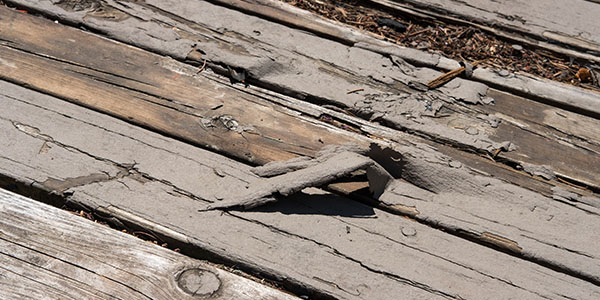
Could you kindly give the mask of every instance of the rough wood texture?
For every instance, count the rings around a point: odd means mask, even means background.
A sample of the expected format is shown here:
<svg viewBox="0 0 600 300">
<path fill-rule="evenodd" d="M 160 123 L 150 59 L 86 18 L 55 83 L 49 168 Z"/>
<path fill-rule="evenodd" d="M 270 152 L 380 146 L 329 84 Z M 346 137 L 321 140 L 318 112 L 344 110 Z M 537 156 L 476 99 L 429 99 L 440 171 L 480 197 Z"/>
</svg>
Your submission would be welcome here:
<svg viewBox="0 0 600 300">
<path fill-rule="evenodd" d="M 204 262 L 198 261 L 66 212 L 4 190 L 0 188 L 0 298 L 5 299 L 210 299 L 299 299 L 292 296 L 214 267 Z"/>
<path fill-rule="evenodd" d="M 194 143 L 236 156 L 240 159 L 262 164 L 269 161 L 286 159 L 299 155 L 313 155 L 325 144 L 345 143 L 353 140 L 340 135 L 331 136 L 327 128 L 301 118 L 297 114 L 254 98 L 236 89 L 197 74 L 198 69 L 161 56 L 117 43 L 46 21 L 10 11 L 4 7 L 0 7 L 0 35 L 2 39 L 0 68 L 3 72 L 0 76 L 93 108 Z M 45 77 L 36 76 L 40 69 L 45 71 Z"/>
<path fill-rule="evenodd" d="M 244 267 L 312 291 L 317 295 L 328 295 L 345 299 L 397 299 L 398 295 L 411 299 L 484 298 L 490 297 L 530 299 L 596 299 L 600 294 L 600 288 L 588 282 L 462 239 L 405 218 L 317 190 L 291 197 L 277 204 L 246 212 L 197 211 L 239 189 L 263 179 L 256 177 L 247 166 L 195 147 L 159 135 L 107 116 L 10 84 L 0 82 L 4 110 L 0 111 L 0 131 L 11 144 L 2 146 L 0 157 L 0 172 L 25 184 L 50 189 L 59 181 L 68 201 L 141 225 L 153 231 L 195 245 L 198 255 L 215 255 Z M 581 221 L 588 217 L 565 205 L 572 218 Z M 595 232 L 593 223 L 580 233 Z M 107 178 L 101 179 L 89 174 L 105 174 Z"/>
<path fill-rule="evenodd" d="M 104 51 L 111 53 L 131 54 L 131 60 L 136 62 L 136 66 L 142 69 L 128 68 L 122 69 L 124 62 L 116 63 L 110 59 L 88 62 L 97 68 L 103 68 L 103 75 L 111 74 L 110 80 L 118 80 L 118 76 L 129 76 L 136 79 L 124 82 L 141 89 L 144 85 L 134 81 L 149 82 L 160 87 L 165 87 L 160 83 L 173 83 L 174 87 L 165 91 L 155 88 L 149 88 L 151 93 L 163 95 L 172 101 L 165 101 L 159 97 L 155 97 L 152 101 L 162 101 L 163 105 L 157 112 L 172 109 L 164 105 L 175 105 L 189 100 L 185 97 L 188 93 L 176 98 L 170 94 L 179 95 L 193 88 L 193 93 L 201 93 L 214 96 L 217 100 L 222 94 L 211 94 L 207 91 L 227 89 L 236 95 L 241 95 L 248 101 L 239 103 L 239 98 L 231 99 L 233 107 L 246 107 L 254 103 L 259 107 L 271 107 L 260 116 L 265 120 L 271 120 L 275 122 L 287 116 L 279 111 L 292 115 L 288 117 L 291 123 L 301 122 L 306 130 L 302 130 L 287 126 L 281 129 L 283 135 L 295 134 L 299 131 L 313 136 L 306 140 L 293 135 L 294 148 L 313 152 L 311 144 L 324 144 L 341 143 L 349 140 L 358 143 L 363 143 L 367 140 L 362 136 L 320 124 L 309 118 L 297 117 L 298 113 L 279 108 L 254 96 L 250 93 L 253 89 L 248 88 L 248 93 L 244 93 L 222 84 L 217 77 L 206 74 L 204 79 L 191 76 L 195 71 L 185 71 L 189 66 L 172 61 L 168 67 L 155 70 L 158 74 L 144 68 L 156 62 L 160 63 L 162 58 L 143 51 L 86 34 L 73 29 L 58 25 L 52 32 L 67 31 L 70 39 L 82 34 L 86 37 L 84 45 L 90 45 L 93 49 L 92 53 L 98 53 Z M 511 211 L 511 217 L 517 217 L 527 210 L 527 199 L 532 193 L 524 189 L 498 181 L 494 181 L 496 186 L 494 190 L 486 189 L 491 176 L 484 175 L 463 165 L 471 162 L 472 156 L 459 153 L 452 153 L 452 157 L 445 156 L 428 146 L 422 144 L 421 140 L 393 130 L 383 129 L 364 121 L 356 120 L 356 124 L 360 124 L 361 129 L 372 134 L 381 136 L 398 143 L 393 145 L 401 155 L 401 162 L 395 165 L 402 178 L 410 182 L 416 186 L 440 193 L 465 193 L 469 195 L 482 195 L 495 198 L 499 201 L 508 195 L 513 195 L 519 202 L 522 209 Z M 95 105 L 102 105 L 107 96 L 127 89 L 121 86 L 108 85 L 96 88 L 102 83 L 96 80 L 103 77 L 96 75 L 89 80 L 86 72 L 90 71 L 90 67 L 77 69 L 77 74 L 66 70 L 77 67 L 77 63 L 84 64 L 90 59 L 85 55 L 80 55 L 72 49 L 84 49 L 71 45 L 68 50 L 63 47 L 54 48 L 50 45 L 60 45 L 66 43 L 60 36 L 52 36 L 56 40 L 51 44 L 45 44 L 41 41 L 18 44 L 14 41 L 10 46 L 1 48 L 7 55 L 3 57 L 3 63 L 0 67 L 16 81 L 23 81 L 36 85 L 40 90 L 50 89 L 65 94 L 70 93 L 67 98 L 79 102 L 83 99 Z M 69 174 L 73 169 L 56 171 L 62 175 L 56 178 L 39 177 L 31 179 L 47 189 L 54 189 L 60 192 L 65 191 L 70 187 L 93 182 L 99 182 L 119 180 L 127 173 L 131 165 L 139 161 L 127 161 L 118 168 L 112 168 L 103 172 L 84 172 L 85 167 L 77 167 L 82 168 L 82 172 L 75 174 Z M 593 263 L 582 271 L 575 254 L 570 253 L 567 249 L 578 248 L 584 253 L 590 252 L 589 244 L 585 244 L 578 240 L 576 245 L 571 245 L 568 240 L 555 249 L 551 249 L 543 255 L 537 253 L 538 247 L 524 248 L 521 254 L 531 257 L 543 256 L 540 260 L 580 275 L 595 281 L 595 271 Z M 573 229 L 584 224 L 593 224 L 597 214 L 593 207 L 589 208 L 587 202 L 582 202 L 576 197 L 571 200 L 566 200 L 575 207 L 564 204 L 555 204 L 562 209 L 568 211 L 570 216 L 586 221 L 574 225 Z M 198 137 L 197 143 L 206 143 L 208 147 L 220 149 L 231 155 L 236 155 L 237 147 L 226 148 L 228 142 L 226 138 L 232 134 L 230 129 L 216 128 L 212 139 L 207 142 Z M 224 199 L 224 195 L 219 194 L 229 192 L 229 185 L 225 184 L 210 187 L 207 191 L 202 189 L 202 194 L 197 197 L 211 201 Z M 13 126 L 22 132 L 28 133 L 47 142 L 53 142 L 42 133 L 41 136 L 37 125 L 32 125 L 27 122 L 14 121 Z M 248 147 L 265 159 L 277 159 L 295 154 L 297 152 L 282 151 L 274 155 L 260 151 L 262 146 L 261 142 L 249 143 Z M 510 230 L 510 224 L 502 222 L 507 216 L 500 214 L 496 214 L 494 221 L 505 225 L 495 233 L 507 239 L 515 240 L 514 231 Z M 521 184 L 527 187 L 535 186 L 528 183 L 529 179 L 515 173 L 508 172 L 500 177 Z M 564 230 L 558 222 L 555 230 L 550 230 L 552 235 L 548 241 L 544 240 L 538 243 L 555 243 L 563 238 Z M 51 68 L 48 72 L 58 72 L 53 76 L 46 76 L 43 80 L 38 77 L 38 73 L 34 66 L 41 66 L 47 62 Z M 192 129 L 200 127 L 198 123 L 203 124 L 203 115 L 192 115 L 196 117 L 181 123 Z M 54 58 L 53 60 L 37 55 L 29 54 L 15 49 L 20 45 L 25 45 L 34 51 L 38 51 Z M 333 111 L 312 107 L 311 115 L 317 117 L 324 115 L 335 115 Z M 34 169 L 46 166 L 47 161 L 18 162 Z M 23 33 L 22 37 L 26 37 L 36 23 L 22 23 L 24 27 L 20 29 Z M 458 222 L 446 220 L 439 223 L 450 228 L 457 228 L 465 225 Z M 129 101 L 131 96 L 140 96 L 136 94 L 124 93 L 123 99 L 114 97 L 114 103 L 120 103 L 119 100 Z M 480 207 L 480 203 L 472 203 L 472 205 L 463 208 L 476 214 Z M 163 129 L 171 135 L 178 136 L 179 128 L 173 128 L 168 126 Z M 253 117 L 238 111 L 232 117 L 236 120 Z M 20 27 L 12 26 L 11 31 L 4 31 L 5 36 L 14 36 Z M 419 216 L 436 224 L 438 216 L 432 214 L 430 219 L 424 213 Z M 494 177 L 501 173 L 495 172 L 498 167 L 489 162 L 485 166 L 489 167 L 494 172 L 490 172 Z M 475 228 L 465 227 L 470 234 L 479 237 L 480 232 Z M 138 117 L 145 118 L 145 114 L 135 109 L 127 108 Z M 203 101 L 215 101 L 216 108 L 223 103 L 206 96 Z M 38 32 L 37 39 L 44 40 L 43 36 L 49 35 L 47 29 L 44 33 Z M 112 113 L 123 117 L 122 111 L 112 107 Z M 191 178 L 186 181 L 186 186 L 192 187 L 197 190 Z M 207 81 L 211 83 L 210 90 L 206 91 L 202 89 Z M 412 211 L 395 205 L 396 210 L 401 212 Z M 15 169 L 19 169 L 18 164 L 10 160 L 9 164 Z M 55 62 L 59 56 L 71 63 Z M 202 106 L 205 111 L 212 111 L 213 105 Z M 43 153 L 49 151 L 41 144 L 38 151 Z M 532 229 L 524 228 L 529 231 L 540 231 L 539 227 L 532 225 Z M 551 201 L 551 199 L 536 195 L 540 201 Z M 19 22 L 20 17 L 14 17 L 10 24 L 15 24 Z M 198 103 L 190 101 L 190 105 L 206 105 L 206 102 Z M 156 129 L 153 120 L 148 120 L 148 125 Z M 271 140 L 278 140 L 278 135 L 274 133 Z M 182 85 L 172 78 L 176 76 L 178 80 L 182 80 Z M 173 73 L 172 68 L 178 69 L 180 73 Z M 544 195 L 552 198 L 552 191 Z M 588 234 L 592 234 L 584 229 L 577 229 Z M 104 43 L 108 43 L 107 49 L 101 47 Z M 267 97 L 267 94 L 255 94 L 261 97 Z M 72 85 L 61 84 L 68 80 Z M 460 159 L 466 159 L 468 162 L 460 163 Z M 10 152 L 17 156 L 22 152 Z M 56 25 L 40 22 L 46 26 Z M 436 144 L 437 149 L 446 149 Z M 16 15 L 25 18 L 30 18 L 21 14 Z M 20 176 L 31 176 L 24 172 Z M 197 209 L 204 208 L 209 204 L 205 204 Z M 146 75 L 135 73 L 145 71 Z M 6 133 L 14 135 L 14 130 Z M 550 186 L 545 185 L 546 190 L 550 190 Z M 220 122 L 224 126 L 229 122 Z M 554 226 L 552 222 L 547 228 Z M 546 258 L 545 254 L 552 254 Z M 225 101 L 230 97 L 224 97 Z M 256 118 L 251 122 L 257 122 Z M 273 98 L 282 99 L 285 97 Z M 9 57 L 11 53 L 15 55 Z"/>
<path fill-rule="evenodd" d="M 361 32 L 351 27 L 324 19 L 296 7 L 283 3 L 279 0 L 243 0 L 239 1 L 221 0 L 212 1 L 241 11 L 295 27 L 350 45 L 383 54 L 396 56 L 405 60 L 416 66 L 420 66 L 449 71 L 459 67 L 459 62 L 444 57 L 435 53 L 430 53 L 400 46 L 381 40 L 379 36 L 373 35 L 367 32 Z M 598 93 L 588 91 L 568 85 L 519 73 L 506 77 L 497 75 L 499 70 L 479 67 L 470 79 L 494 86 L 502 90 L 508 91 L 536 99 L 593 116 L 600 117 Z M 600 58 L 596 56 L 579 52 L 548 43 L 518 36 L 504 32 L 498 29 L 465 21 L 466 25 L 480 28 L 504 38 L 535 47 L 539 47 L 567 55 L 595 62 L 600 62 Z M 433 20 L 437 18 L 430 16 L 435 13 L 428 11 L 424 14 L 400 4 L 385 0 L 376 2 L 404 14 L 408 14 L 419 19 Z M 456 23 L 456 18 L 437 15 L 443 19 Z"/>
<path fill-rule="evenodd" d="M 417 7 L 453 15 L 468 20 L 503 28 L 512 31 L 518 31 L 524 34 L 536 36 L 539 40 L 549 40 L 562 43 L 584 49 L 594 53 L 600 52 L 600 26 L 596 20 L 600 12 L 600 5 L 586 0 L 578 0 L 566 2 L 558 0 L 554 1 L 527 1 L 523 0 L 515 1 L 501 0 L 497 1 L 472 0 L 467 2 L 448 0 L 430 0 L 422 1 L 406 0 L 400 1 L 394 0 L 374 1 L 375 2 L 408 3 Z"/>
<path fill-rule="evenodd" d="M 108 14 L 116 18 L 109 19 L 97 15 L 98 9 L 70 12 L 42 1 L 31 5 L 44 11 L 61 11 L 60 18 L 82 23 L 118 39 L 183 59 L 186 55 L 166 46 L 167 42 L 181 43 L 188 42 L 188 57 L 202 62 L 205 58 L 215 65 L 226 65 L 244 69 L 251 79 L 302 98 L 323 100 L 343 106 L 366 117 L 381 120 L 396 128 L 424 136 L 439 142 L 493 155 L 500 149 L 517 151 L 503 157 L 514 164 L 549 165 L 557 174 L 599 188 L 600 155 L 588 155 L 593 147 L 571 147 L 572 142 L 558 138 L 540 139 L 543 134 L 504 122 L 498 126 L 496 117 L 490 115 L 485 110 L 493 90 L 482 84 L 457 78 L 438 91 L 419 91 L 414 87 L 440 74 L 432 69 L 414 67 L 393 56 L 386 56 L 358 47 L 350 47 L 205 2 L 170 3 L 163 1 L 141 3 L 115 2 L 104 8 L 121 9 Z M 15 48 L 42 53 L 87 65 L 88 61 L 75 54 L 87 52 L 86 46 L 97 48 L 101 43 L 86 35 L 80 38 L 87 40 L 79 51 L 58 50 L 59 46 L 80 47 L 66 43 L 54 43 L 46 47 L 26 38 L 32 31 L 31 26 L 22 25 L 4 34 L 13 41 Z M 189 105 L 199 105 L 185 100 L 198 97 L 186 86 L 193 81 L 183 73 L 164 94 L 141 84 L 135 85 L 140 91 Z M 262 135 L 229 133 L 230 138 L 238 138 L 227 147 L 238 152 L 246 145 L 246 136 L 250 142 L 247 147 L 252 147 L 254 141 L 272 145 L 270 152 L 278 151 L 272 137 L 285 134 L 281 130 L 268 134 L 269 127 L 265 125 Z M 165 85 L 140 77 L 137 72 L 164 74 L 164 70 L 151 64 L 133 74 L 121 74 L 157 86 Z M 198 135 L 203 131 L 192 130 L 184 124 L 191 122 L 182 120 L 185 139 L 224 142 L 209 134 L 210 140 Z M 110 59 L 95 66 L 99 71 L 112 73 L 123 64 Z M 252 121 L 257 119 L 258 112 L 243 114 L 250 119 L 238 120 L 240 125 L 237 131 L 252 127 L 259 128 Z M 318 139 L 304 129 L 302 139 L 311 142 L 309 149 L 319 148 Z M 288 152 L 303 153 L 293 143 L 296 138 L 283 139 Z M 17 75 L 11 75 L 12 80 L 20 80 L 39 87 L 45 82 L 32 84 L 30 76 L 25 74 L 16 79 Z M 562 150 L 548 152 L 543 156 L 535 156 L 541 148 Z M 37 35 L 50 39 L 44 26 Z M 253 160 L 258 149 L 252 149 L 247 152 Z M 361 87 L 365 92 L 348 94 L 346 93 Z M 146 34 L 138 33 L 134 28 L 147 28 Z M 529 142 L 536 139 L 543 143 L 533 146 Z M 239 100 L 222 108 L 235 107 Z M 151 20 L 160 20 L 169 26 L 161 25 Z M 580 160 L 586 154 L 592 162 Z M 19 17 L 6 25 L 20 22 Z M 237 119 L 237 111 L 228 111 Z M 267 124 L 281 128 L 273 121 Z M 135 84 L 120 80 L 119 84 Z M 114 69 L 108 69 L 107 64 L 112 64 Z"/>
<path fill-rule="evenodd" d="M 329 158 L 315 165 L 299 170 L 274 177 L 265 179 L 261 182 L 250 186 L 236 195 L 210 206 L 208 209 L 225 208 L 240 206 L 248 209 L 274 201 L 269 197 L 282 196 L 288 196 L 309 187 L 317 187 L 331 182 L 340 178 L 346 177 L 356 170 L 365 169 L 372 165 L 373 161 L 369 158 L 353 152 L 344 151 Z"/>
<path fill-rule="evenodd" d="M 600 57 L 597 56 L 593 50 L 580 49 L 574 50 L 561 43 L 558 44 L 554 41 L 550 41 L 544 36 L 540 41 L 539 36 L 531 35 L 519 28 L 512 28 L 504 27 L 498 28 L 492 24 L 488 25 L 482 24 L 482 22 L 472 21 L 468 18 L 460 17 L 442 9 L 438 10 L 426 4 L 422 6 L 414 1 L 410 4 L 387 0 L 370 0 L 371 2 L 382 5 L 402 14 L 407 14 L 414 17 L 466 25 L 474 27 L 493 34 L 507 40 L 513 41 L 516 43 L 526 45 L 543 49 L 584 60 L 597 63 L 600 62 Z"/>
</svg>

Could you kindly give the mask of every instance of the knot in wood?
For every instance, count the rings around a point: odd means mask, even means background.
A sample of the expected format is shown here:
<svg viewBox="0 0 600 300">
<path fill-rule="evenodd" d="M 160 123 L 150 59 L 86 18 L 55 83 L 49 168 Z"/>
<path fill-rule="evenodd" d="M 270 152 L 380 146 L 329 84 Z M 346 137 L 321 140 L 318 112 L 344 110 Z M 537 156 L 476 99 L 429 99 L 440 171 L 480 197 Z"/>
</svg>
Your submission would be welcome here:
<svg viewBox="0 0 600 300">
<path fill-rule="evenodd" d="M 239 127 L 239 123 L 235 120 L 233 116 L 227 115 L 224 115 L 213 118 L 213 125 L 217 127 L 223 127 L 227 129 L 232 131 L 236 131 Z"/>
<path fill-rule="evenodd" d="M 402 227 L 401 231 L 403 235 L 408 237 L 413 236 L 415 236 L 417 233 L 415 228 L 411 227 Z"/>
<path fill-rule="evenodd" d="M 186 293 L 200 299 L 209 297 L 218 291 L 221 285 L 221 282 L 217 275 L 210 271 L 198 268 L 190 268 L 192 269 L 187 269 L 180 273 L 177 279 L 178 286 Z"/>
</svg>

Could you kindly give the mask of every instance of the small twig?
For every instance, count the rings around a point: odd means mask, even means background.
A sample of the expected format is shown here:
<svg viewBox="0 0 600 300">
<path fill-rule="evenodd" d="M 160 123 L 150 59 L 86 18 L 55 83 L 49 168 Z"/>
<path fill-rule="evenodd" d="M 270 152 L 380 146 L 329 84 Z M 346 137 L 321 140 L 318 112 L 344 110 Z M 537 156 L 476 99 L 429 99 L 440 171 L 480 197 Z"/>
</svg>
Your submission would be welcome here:
<svg viewBox="0 0 600 300">
<path fill-rule="evenodd" d="M 502 148 L 499 148 L 494 152 L 493 157 L 494 158 L 496 158 L 501 151 L 502 151 Z"/>
<path fill-rule="evenodd" d="M 364 91 L 364 88 L 359 88 L 357 89 L 348 91 L 347 94 L 350 94 L 362 91 Z"/>
<path fill-rule="evenodd" d="M 559 177 L 556 178 L 556 179 L 561 182 L 563 183 L 571 186 L 574 187 L 584 190 L 586 190 L 586 188 L 581 186 L 576 185 L 563 179 Z"/>
<path fill-rule="evenodd" d="M 408 33 L 407 37 L 410 37 L 421 34 L 422 33 L 426 32 L 430 30 L 430 28 L 426 28 L 409 34 Z"/>
<path fill-rule="evenodd" d="M 427 85 L 429 89 L 434 89 L 439 87 L 443 85 L 456 77 L 465 71 L 465 67 L 463 66 L 456 69 L 450 71 L 428 82 Z M 472 63 L 473 68 L 474 67 L 478 65 L 484 61 L 476 61 Z"/>
<path fill-rule="evenodd" d="M 205 58 L 202 66 L 197 72 L 197 74 L 203 71 L 206 66 L 207 62 L 207 61 Z"/>
<path fill-rule="evenodd" d="M 144 236 L 149 239 L 154 241 L 161 242 L 157 237 L 149 233 L 144 232 L 140 231 L 135 231 L 131 233 L 134 235 L 143 236 Z"/>
<path fill-rule="evenodd" d="M 491 161 L 496 162 L 496 161 L 489 153 L 485 153 L 485 157 L 490 159 Z"/>
</svg>

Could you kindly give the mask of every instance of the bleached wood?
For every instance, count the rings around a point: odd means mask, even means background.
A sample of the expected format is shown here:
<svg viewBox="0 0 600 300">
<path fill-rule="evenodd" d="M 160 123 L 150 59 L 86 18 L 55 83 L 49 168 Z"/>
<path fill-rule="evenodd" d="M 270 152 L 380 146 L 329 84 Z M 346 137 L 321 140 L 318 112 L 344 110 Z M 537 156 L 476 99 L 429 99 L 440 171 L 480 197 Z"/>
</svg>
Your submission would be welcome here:
<svg viewBox="0 0 600 300">
<path fill-rule="evenodd" d="M 0 298 L 6 299 L 191 299 L 209 297 L 213 299 L 299 299 L 290 295 L 199 261 L 88 220 L 70 213 L 0 189 Z M 193 281 L 184 284 L 182 276 L 188 270 L 199 270 L 204 277 L 186 277 Z M 196 287 L 195 291 L 188 290 Z"/>
</svg>

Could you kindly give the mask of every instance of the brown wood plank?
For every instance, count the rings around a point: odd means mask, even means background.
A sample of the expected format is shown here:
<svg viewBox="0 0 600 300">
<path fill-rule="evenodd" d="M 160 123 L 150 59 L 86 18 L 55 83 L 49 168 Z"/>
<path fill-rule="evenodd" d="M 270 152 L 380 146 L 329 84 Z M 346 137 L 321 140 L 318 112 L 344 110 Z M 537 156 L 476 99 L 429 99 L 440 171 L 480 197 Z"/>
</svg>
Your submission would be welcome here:
<svg viewBox="0 0 600 300">
<path fill-rule="evenodd" d="M 0 298 L 5 299 L 196 299 L 203 297 L 218 299 L 300 299 L 215 267 L 202 261 L 196 260 L 72 214 L 1 189 L 0 190 L 0 278 Z"/>
<path fill-rule="evenodd" d="M 16 15 L 1 7 L 3 16 L 0 34 L 4 38 L 21 37 L 5 42 L 1 49 L 3 60 L 0 66 L 2 77 L 104 112 L 203 146 L 212 148 L 255 163 L 287 159 L 299 154 L 312 155 L 322 147 L 323 143 L 332 144 L 351 141 L 342 135 L 331 136 L 328 129 L 297 117 L 297 114 L 264 102 L 258 103 L 246 94 L 196 74 L 197 69 L 157 55 L 106 40 L 40 19 Z M 43 69 L 45 77 L 35 76 Z M 47 26 L 54 28 L 49 36 Z M 21 52 L 19 48 L 36 54 Z"/>
<path fill-rule="evenodd" d="M 23 181 L 23 185 L 51 189 L 50 183 L 61 182 L 66 200 L 123 220 L 139 224 L 160 236 L 166 236 L 188 244 L 197 255 L 217 257 L 282 281 L 285 286 L 301 286 L 306 290 L 345 299 L 395 299 L 400 295 L 417 299 L 486 298 L 490 293 L 504 297 L 535 299 L 562 299 L 566 297 L 581 299 L 596 299 L 600 290 L 596 285 L 446 233 L 403 217 L 316 190 L 290 197 L 274 205 L 258 208 L 252 211 L 202 212 L 198 210 L 238 189 L 262 180 L 251 173 L 248 166 L 84 108 L 4 82 L 0 82 L 4 110 L 0 111 L 0 133 L 14 144 L 3 147 L 0 152 L 0 174 Z M 588 217 L 567 206 L 568 211 L 584 220 Z M 107 174 L 106 179 L 90 178 L 89 174 Z"/>
<path fill-rule="evenodd" d="M 588 155 L 586 140 L 573 146 L 569 140 L 553 137 L 541 139 L 546 133 L 513 126 L 506 122 L 495 128 L 481 114 L 488 114 L 486 105 L 470 105 L 468 101 L 479 101 L 479 93 L 495 94 L 484 85 L 460 79 L 456 79 L 439 92 L 433 91 L 421 93 L 406 87 L 414 80 L 435 78 L 439 73 L 427 68 L 418 68 L 402 63 L 397 64 L 384 56 L 356 47 L 350 47 L 336 43 L 204 2 L 187 5 L 151 1 L 146 5 L 130 4 L 119 13 L 144 19 L 157 18 L 175 27 L 181 38 L 176 40 L 198 41 L 197 48 L 206 54 L 199 56 L 192 46 L 187 49 L 192 52 L 189 57 L 201 63 L 206 59 L 215 64 L 223 64 L 244 68 L 252 79 L 295 95 L 329 101 L 366 114 L 374 114 L 392 126 L 427 137 L 436 141 L 494 155 L 499 147 L 509 140 L 518 150 L 503 157 L 513 164 L 550 165 L 559 175 L 599 189 L 600 155 Z M 79 21 L 124 40 L 133 38 L 132 33 L 116 33 L 118 23 L 100 18 L 92 11 L 89 18 L 84 18 Z M 20 40 L 21 46 L 32 51 L 66 54 L 53 48 L 53 44 L 37 46 L 27 42 L 27 33 L 14 32 L 12 40 Z M 146 35 L 145 39 L 139 37 L 131 42 L 163 52 L 182 56 L 163 46 L 153 44 L 156 39 Z M 153 22 L 137 21 L 138 26 L 148 26 L 158 34 L 167 35 L 166 30 L 173 33 L 173 27 L 158 27 Z M 180 95 L 191 98 L 183 87 L 164 90 L 174 95 Z M 424 103 L 431 105 L 441 105 L 440 111 L 431 112 Z M 238 151 L 245 141 L 240 139 L 231 148 Z M 314 143 L 310 148 L 318 147 L 318 138 L 310 137 L 306 140 Z M 358 88 L 366 89 L 363 93 L 346 94 Z M 276 40 L 281 32 L 286 32 L 287 39 Z M 301 149 L 293 148 L 289 152 L 301 153 Z M 545 149 L 545 155 L 537 155 L 541 148 Z M 227 28 L 227 32 L 221 34 L 218 28 Z M 539 141 L 540 145 L 532 145 L 531 141 Z M 600 121 L 590 120 L 590 122 L 600 125 Z M 127 22 L 136 22 L 129 17 Z M 74 13 L 64 13 L 74 17 Z M 319 51 L 325 47 L 329 51 Z M 225 20 L 237 20 L 229 23 Z M 149 89 L 141 85 L 144 91 Z"/>
<path fill-rule="evenodd" d="M 598 120 L 551 107 L 546 105 L 498 91 L 491 91 L 496 100 L 496 105 L 482 108 L 487 114 L 497 117 L 502 121 L 498 126 L 506 129 L 496 131 L 495 135 L 500 139 L 512 140 L 520 148 L 516 151 L 498 154 L 500 158 L 508 158 L 514 161 L 525 162 L 540 165 L 550 165 L 556 175 L 591 186 L 597 187 L 600 182 L 600 170 L 594 167 L 597 165 L 596 158 L 600 158 L 600 128 Z M 595 165 L 588 168 L 588 164 Z"/>
</svg>

